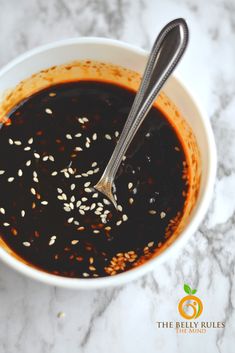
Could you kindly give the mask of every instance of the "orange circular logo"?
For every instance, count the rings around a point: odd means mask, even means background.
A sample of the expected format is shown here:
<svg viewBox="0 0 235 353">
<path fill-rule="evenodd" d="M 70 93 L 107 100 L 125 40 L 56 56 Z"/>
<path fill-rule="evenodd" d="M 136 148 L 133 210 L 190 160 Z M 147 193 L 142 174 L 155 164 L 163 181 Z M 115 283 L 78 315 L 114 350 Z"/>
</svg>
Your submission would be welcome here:
<svg viewBox="0 0 235 353">
<path fill-rule="evenodd" d="M 202 302 L 198 297 L 193 294 L 195 294 L 197 290 L 196 289 L 192 290 L 189 285 L 184 284 L 184 288 L 185 292 L 189 295 L 183 297 L 180 301 L 178 305 L 178 309 L 181 316 L 184 318 L 189 320 L 198 318 L 201 314 L 203 310 L 203 306 Z"/>
</svg>

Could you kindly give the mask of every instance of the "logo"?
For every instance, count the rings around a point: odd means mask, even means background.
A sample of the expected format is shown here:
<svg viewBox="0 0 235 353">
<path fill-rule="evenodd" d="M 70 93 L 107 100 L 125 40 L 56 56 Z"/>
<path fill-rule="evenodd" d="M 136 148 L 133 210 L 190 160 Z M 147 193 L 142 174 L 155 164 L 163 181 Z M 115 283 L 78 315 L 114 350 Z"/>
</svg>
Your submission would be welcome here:
<svg viewBox="0 0 235 353">
<path fill-rule="evenodd" d="M 203 306 L 202 302 L 198 297 L 194 295 L 197 291 L 197 289 L 193 289 L 192 291 L 191 287 L 187 284 L 184 284 L 184 291 L 189 295 L 184 296 L 180 301 L 178 305 L 178 310 L 181 316 L 185 319 L 190 320 L 198 318 L 201 314 L 203 310 Z"/>
<path fill-rule="evenodd" d="M 201 317 L 200 317 L 204 309 L 202 301 L 199 297 L 195 295 L 197 293 L 197 289 L 192 289 L 188 284 L 184 284 L 183 288 L 186 294 L 184 297 L 179 300 L 178 305 L 178 313 L 184 320 L 171 321 L 167 320 L 160 321 L 156 321 L 157 329 L 174 329 L 177 334 L 206 334 L 208 330 L 213 329 L 225 329 L 225 322 L 221 321 L 201 321 Z M 208 314 L 205 309 L 203 316 Z"/>
</svg>

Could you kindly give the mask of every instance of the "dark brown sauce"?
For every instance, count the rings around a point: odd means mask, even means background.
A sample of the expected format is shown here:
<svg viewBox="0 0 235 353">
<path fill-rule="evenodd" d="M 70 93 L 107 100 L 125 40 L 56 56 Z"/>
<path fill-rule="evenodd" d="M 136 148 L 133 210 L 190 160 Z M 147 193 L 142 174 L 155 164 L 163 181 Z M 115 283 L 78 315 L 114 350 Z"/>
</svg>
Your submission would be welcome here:
<svg viewBox="0 0 235 353">
<path fill-rule="evenodd" d="M 9 115 L 8 125 L 3 125 L 0 132 L 0 233 L 2 238 L 9 247 L 24 260 L 36 267 L 54 274 L 71 277 L 94 277 L 112 275 L 130 269 L 151 257 L 155 250 L 160 247 L 173 232 L 182 216 L 188 189 L 187 167 L 185 154 L 176 132 L 161 112 L 152 108 L 129 149 L 126 158 L 121 164 L 115 182 L 119 208 L 119 212 L 115 211 L 111 205 L 104 203 L 102 195 L 96 195 L 92 187 L 98 180 L 110 157 L 126 119 L 135 95 L 132 91 L 110 83 L 87 81 L 59 84 L 41 91 L 33 95 L 14 108 Z"/>
</svg>

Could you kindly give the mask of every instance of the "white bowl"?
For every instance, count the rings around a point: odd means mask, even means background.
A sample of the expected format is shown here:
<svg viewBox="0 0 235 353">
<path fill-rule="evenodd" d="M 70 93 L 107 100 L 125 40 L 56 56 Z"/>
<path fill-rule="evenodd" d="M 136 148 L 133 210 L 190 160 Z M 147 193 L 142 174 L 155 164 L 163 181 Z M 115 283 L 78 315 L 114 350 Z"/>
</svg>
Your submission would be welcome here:
<svg viewBox="0 0 235 353">
<path fill-rule="evenodd" d="M 142 265 L 131 270 L 117 275 L 100 278 L 85 279 L 69 278 L 49 274 L 29 266 L 14 257 L 4 249 L 0 248 L 0 259 L 13 268 L 27 276 L 51 285 L 77 289 L 89 289 L 98 288 L 122 284 L 143 275 L 157 267 L 157 265 L 166 260 L 174 254 L 177 254 L 179 249 L 197 229 L 206 214 L 212 195 L 216 172 L 216 149 L 213 135 L 209 120 L 201 108 L 199 103 L 195 101 L 190 93 L 190 89 L 184 86 L 180 79 L 172 76 L 168 81 L 163 90 L 166 94 L 175 104 L 190 125 L 195 135 L 201 153 L 202 171 L 201 182 L 199 194 L 188 224 L 174 242 L 165 250 L 157 256 L 149 260 Z M 15 87 L 20 81 L 43 69 L 73 61 L 88 59 L 107 62 L 122 66 L 137 72 L 142 73 L 145 66 L 148 54 L 147 52 L 132 45 L 114 40 L 98 38 L 76 38 L 57 42 L 37 48 L 26 53 L 17 58 L 0 70 L 0 95 L 8 89 Z"/>
</svg>

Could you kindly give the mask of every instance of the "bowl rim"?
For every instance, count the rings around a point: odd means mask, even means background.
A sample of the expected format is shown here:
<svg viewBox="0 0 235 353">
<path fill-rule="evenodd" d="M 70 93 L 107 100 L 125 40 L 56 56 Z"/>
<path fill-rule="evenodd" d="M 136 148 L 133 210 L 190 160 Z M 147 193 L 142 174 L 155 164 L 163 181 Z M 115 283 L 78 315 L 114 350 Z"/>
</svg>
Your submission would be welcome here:
<svg viewBox="0 0 235 353">
<path fill-rule="evenodd" d="M 194 96 L 191 89 L 188 88 L 177 75 L 172 75 L 170 79 L 184 95 L 188 97 L 191 105 L 193 105 L 203 126 L 207 144 L 208 162 L 206 179 L 204 187 L 206 191 L 201 197 L 201 199 L 197 206 L 195 213 L 190 221 L 179 235 L 170 246 L 157 256 L 147 261 L 142 265 L 130 270 L 114 276 L 101 277 L 97 278 L 72 278 L 59 276 L 51 274 L 30 266 L 18 260 L 8 253 L 2 248 L 0 248 L 0 259 L 9 266 L 19 272 L 33 279 L 50 285 L 73 289 L 96 289 L 114 286 L 118 286 L 135 279 L 153 270 L 157 264 L 164 262 L 171 255 L 184 245 L 191 235 L 194 234 L 204 217 L 208 209 L 210 201 L 212 197 L 216 174 L 217 155 L 215 141 L 212 129 L 207 115 Z M 71 45 L 90 44 L 96 44 L 109 46 L 127 50 L 146 59 L 148 51 L 142 49 L 135 45 L 112 39 L 97 37 L 76 37 L 57 41 L 37 47 L 22 54 L 17 57 L 4 66 L 0 71 L 0 78 L 16 65 L 31 57 L 55 48 L 64 47 Z"/>
</svg>

